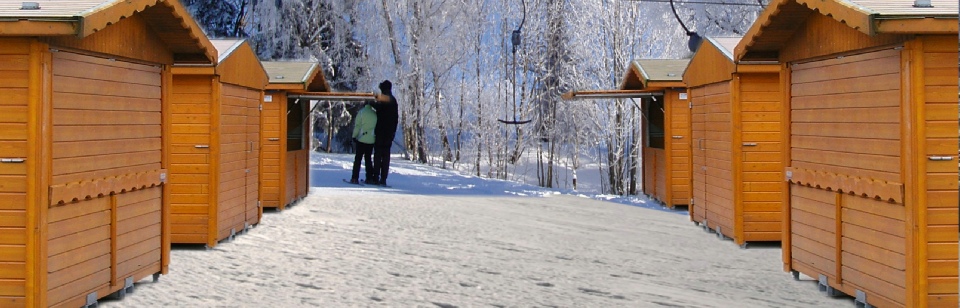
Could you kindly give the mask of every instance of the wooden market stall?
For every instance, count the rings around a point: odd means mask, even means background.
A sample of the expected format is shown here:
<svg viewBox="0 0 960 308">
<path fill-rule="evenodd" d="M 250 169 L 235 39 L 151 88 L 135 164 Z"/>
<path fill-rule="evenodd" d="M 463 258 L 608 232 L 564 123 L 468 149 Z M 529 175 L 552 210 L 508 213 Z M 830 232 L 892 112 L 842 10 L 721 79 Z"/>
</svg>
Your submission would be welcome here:
<svg viewBox="0 0 960 308">
<path fill-rule="evenodd" d="M 565 94 L 564 99 L 601 99 L 624 98 L 636 99 L 643 117 L 641 131 L 643 143 L 641 150 L 642 176 L 641 189 L 645 194 L 671 208 L 689 203 L 691 197 L 690 142 L 691 131 L 690 120 L 690 110 L 687 100 L 686 87 L 682 80 L 682 74 L 689 63 L 690 59 L 643 59 L 633 61 L 625 74 L 619 90 L 588 91 L 576 91 Z"/>
<path fill-rule="evenodd" d="M 733 61 L 733 50 L 741 37 L 707 37 L 702 42 L 683 76 L 683 80 L 689 86 L 693 126 L 692 168 L 693 204 L 688 207 L 691 220 L 717 232 L 718 236 L 731 238 L 744 248 L 746 242 L 767 241 L 781 241 L 782 166 L 780 137 L 781 123 L 780 66 L 776 61 Z"/>
<path fill-rule="evenodd" d="M 214 247 L 216 243 L 258 223 L 262 214 L 259 202 L 260 111 L 263 94 L 268 78 L 255 53 L 247 41 L 238 39 L 210 40 L 220 55 L 215 65 L 174 64 L 173 69 L 173 85 L 170 108 L 172 125 L 170 179 L 167 184 L 171 192 L 171 242 L 176 243 L 194 243 Z"/>
<path fill-rule="evenodd" d="M 308 99 L 288 98 L 290 94 L 309 92 L 329 92 L 330 88 L 317 62 L 277 62 L 267 61 L 262 63 L 269 77 L 263 104 L 261 135 L 262 140 L 260 193 L 263 207 L 281 210 L 307 195 L 309 183 L 309 145 L 310 131 L 309 118 L 310 105 Z"/>
<path fill-rule="evenodd" d="M 771 2 L 735 49 L 738 61 L 779 60 L 782 65 L 783 116 L 782 137 L 785 172 L 783 259 L 785 270 L 819 279 L 821 289 L 831 294 L 839 291 L 855 297 L 858 304 L 886 307 L 958 307 L 958 184 L 957 165 L 958 143 L 958 2 L 950 0 L 931 0 L 932 7 L 924 7 L 923 1 L 779 0 Z"/>
<path fill-rule="evenodd" d="M 91 1 L 77 0 L 68 5 L 0 0 L 0 181 L 0 307 L 78 307 L 95 304 L 99 298 L 115 293 L 124 295 L 139 279 L 167 272 L 169 261 L 169 216 L 167 180 L 169 129 L 167 118 L 171 77 L 169 67 L 174 61 L 212 63 L 217 53 L 181 4 L 174 0 Z"/>
</svg>

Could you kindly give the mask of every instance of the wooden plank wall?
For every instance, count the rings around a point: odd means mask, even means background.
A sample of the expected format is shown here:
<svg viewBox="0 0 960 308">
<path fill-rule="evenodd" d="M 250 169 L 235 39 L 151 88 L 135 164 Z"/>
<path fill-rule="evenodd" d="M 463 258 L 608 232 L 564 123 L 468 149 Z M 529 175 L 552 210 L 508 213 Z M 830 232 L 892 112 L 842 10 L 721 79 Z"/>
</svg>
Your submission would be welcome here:
<svg viewBox="0 0 960 308">
<path fill-rule="evenodd" d="M 927 161 L 926 211 L 920 215 L 926 215 L 927 257 L 925 261 L 928 275 L 927 282 L 929 293 L 927 304 L 931 307 L 958 307 L 958 301 L 958 215 L 958 179 L 955 160 L 940 162 Z M 957 37 L 953 36 L 923 37 L 924 53 L 924 61 L 925 100 L 926 116 L 924 125 L 926 129 L 926 154 L 932 156 L 954 156 L 958 151 L 958 109 L 957 98 L 958 86 Z"/>
<path fill-rule="evenodd" d="M 221 151 L 219 161 L 220 177 L 218 191 L 219 200 L 218 225 L 218 241 L 227 237 L 233 232 L 241 232 L 244 228 L 247 193 L 246 185 L 247 181 L 247 154 L 251 149 L 252 144 L 247 138 L 247 114 L 249 90 L 238 86 L 223 84 L 221 97 L 220 146 Z"/>
<path fill-rule="evenodd" d="M 742 184 L 740 201 L 743 208 L 744 241 L 781 241 L 781 210 L 783 171 L 780 139 L 781 135 L 781 113 L 779 73 L 768 74 L 740 74 L 740 92 L 739 100 L 741 115 Z"/>
<path fill-rule="evenodd" d="M 283 175 L 285 183 L 284 188 L 284 197 L 282 203 L 285 205 L 289 205 L 297 199 L 297 185 L 298 187 L 297 178 L 298 166 L 297 162 L 299 151 L 288 151 L 286 154 L 286 159 L 283 163 L 285 164 L 284 174 Z"/>
<path fill-rule="evenodd" d="M 668 180 L 671 193 L 668 202 L 670 206 L 688 204 L 692 196 L 691 183 L 691 134 L 691 116 L 688 101 L 679 99 L 677 91 L 666 91 L 665 98 L 666 116 L 669 117 L 668 131 L 665 137 L 670 146 L 669 150 L 670 162 Z M 679 135 L 683 138 L 673 138 Z"/>
<path fill-rule="evenodd" d="M 173 80 L 171 111 L 171 149 L 170 180 L 167 188 L 171 190 L 171 241 L 175 243 L 208 243 L 210 211 L 211 195 L 211 152 L 213 148 L 211 136 L 212 79 L 208 76 L 196 76 L 178 75 Z"/>
<path fill-rule="evenodd" d="M 27 172 L 26 164 L 0 164 L 0 306 L 25 306 L 27 262 L 26 206 Z M 0 38 L 0 151 L 0 157 L 27 158 L 28 154 L 27 143 L 28 94 L 30 66 L 30 40 Z"/>
<path fill-rule="evenodd" d="M 665 149 L 644 147 L 644 186 L 646 194 L 655 199 L 665 203 L 669 200 L 666 199 L 667 191 L 666 164 Z"/>
<path fill-rule="evenodd" d="M 701 177 L 694 177 L 695 193 L 699 189 L 703 190 L 701 199 L 695 201 L 706 211 L 705 216 L 708 226 L 713 229 L 720 227 L 722 232 L 729 237 L 733 237 L 734 225 L 734 202 L 732 150 L 732 139 L 733 129 L 731 109 L 730 82 L 721 82 L 691 89 L 692 98 L 695 109 L 700 106 L 702 111 L 694 110 L 694 119 L 703 121 L 702 127 L 703 131 L 699 137 L 702 141 L 695 140 L 694 146 L 702 149 L 703 158 L 699 160 L 695 159 L 694 171 L 703 173 Z M 694 122 L 694 129 L 700 128 Z"/>
<path fill-rule="evenodd" d="M 162 191 L 159 187 L 116 195 L 116 211 L 117 255 L 114 285 L 122 285 L 125 277 L 143 277 L 147 275 L 160 272 L 161 244 L 161 221 L 162 217 L 161 206 Z"/>
<path fill-rule="evenodd" d="M 780 60 L 783 64 L 804 59 L 811 59 L 835 54 L 853 50 L 860 50 L 899 43 L 907 40 L 911 36 L 889 34 L 883 33 L 872 36 L 867 35 L 831 17 L 813 13 L 809 17 L 780 51 Z"/>
<path fill-rule="evenodd" d="M 666 165 L 666 154 L 664 149 L 647 149 L 654 153 L 654 162 L 656 166 L 655 183 L 656 187 L 655 190 L 657 199 L 668 203 L 667 195 L 668 189 L 668 179 L 667 175 L 669 170 Z"/>
<path fill-rule="evenodd" d="M 648 196 L 655 199 L 660 200 L 657 194 L 658 193 L 657 189 L 656 180 L 657 166 L 655 162 L 657 154 L 653 151 L 654 149 L 644 146 L 643 151 L 642 165 L 643 173 L 643 192 Z"/>
<path fill-rule="evenodd" d="M 41 37 L 41 40 L 53 46 L 74 48 L 103 54 L 116 55 L 130 59 L 138 59 L 158 63 L 172 63 L 174 59 L 167 46 L 140 14 L 135 14 L 121 19 L 114 24 L 81 39 L 75 36 L 59 36 Z"/>
<path fill-rule="evenodd" d="M 281 136 L 282 118 L 282 110 L 286 105 L 285 95 L 277 92 L 269 92 L 264 95 L 272 97 L 265 100 L 261 114 L 261 139 L 262 143 L 261 158 L 261 174 L 260 187 L 262 204 L 263 208 L 283 208 L 286 204 L 281 203 L 281 175 L 284 174 L 285 166 L 281 167 L 281 155 L 286 152 L 286 147 L 282 140 L 287 136 Z"/>
<path fill-rule="evenodd" d="M 304 142 L 308 143 L 304 147 L 304 149 L 296 152 L 296 185 L 295 198 L 298 199 L 304 198 L 308 194 L 309 182 L 308 176 L 309 174 L 309 140 L 310 136 L 308 132 L 304 132 Z"/>
<path fill-rule="evenodd" d="M 900 51 L 890 49 L 880 51 L 794 65 L 792 74 L 791 133 L 791 166 L 836 175 L 902 183 L 900 153 L 901 145 L 900 117 Z M 905 304 L 905 211 L 902 203 L 894 203 L 841 194 L 826 190 L 793 186 L 791 199 L 792 239 L 793 262 L 808 265 L 813 272 L 806 275 L 824 274 L 831 278 L 831 284 L 840 283 L 869 293 L 873 303 Z"/>
<path fill-rule="evenodd" d="M 76 54 L 61 51 L 53 53 L 53 147 L 52 176 L 54 185 L 161 170 L 161 68 Z M 104 287 L 124 278 L 119 276 L 152 269 L 160 270 L 160 230 L 161 186 L 136 192 L 122 193 L 54 206 L 50 210 L 48 258 L 48 303 L 53 305 L 62 303 L 72 305 L 81 301 L 91 291 L 107 292 Z M 124 264 L 114 268 L 113 264 Z"/>
<path fill-rule="evenodd" d="M 823 274 L 833 281 L 838 279 L 836 251 L 839 246 L 837 224 L 836 193 L 798 185 L 792 187 L 790 199 L 791 205 L 791 261 L 794 268 L 799 271 L 813 277 Z"/>
</svg>

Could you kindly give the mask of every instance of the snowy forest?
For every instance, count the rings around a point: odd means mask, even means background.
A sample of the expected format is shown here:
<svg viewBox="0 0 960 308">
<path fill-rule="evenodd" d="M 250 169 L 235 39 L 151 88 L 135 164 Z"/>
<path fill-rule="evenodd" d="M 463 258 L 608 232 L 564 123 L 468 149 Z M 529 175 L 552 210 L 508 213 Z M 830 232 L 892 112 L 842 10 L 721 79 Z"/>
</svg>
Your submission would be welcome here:
<svg viewBox="0 0 960 308">
<path fill-rule="evenodd" d="M 692 57 L 690 36 L 742 36 L 766 4 L 758 0 L 364 0 L 184 0 L 193 15 L 211 38 L 248 37 L 262 60 L 314 60 L 319 62 L 335 92 L 374 92 L 380 80 L 394 81 L 394 93 L 400 102 L 401 116 L 396 147 L 411 160 L 447 168 L 455 168 L 478 176 L 516 180 L 523 171 L 515 169 L 524 160 L 535 167 L 534 185 L 569 189 L 571 174 L 557 171 L 590 168 L 600 174 L 598 186 L 607 194 L 637 194 L 641 116 L 636 104 L 628 100 L 564 101 L 560 95 L 571 90 L 617 89 L 631 59 L 676 59 Z M 356 112 L 356 103 L 320 102 L 315 110 L 315 130 L 322 135 L 320 147 L 323 151 L 350 152 L 351 113 Z"/>
</svg>

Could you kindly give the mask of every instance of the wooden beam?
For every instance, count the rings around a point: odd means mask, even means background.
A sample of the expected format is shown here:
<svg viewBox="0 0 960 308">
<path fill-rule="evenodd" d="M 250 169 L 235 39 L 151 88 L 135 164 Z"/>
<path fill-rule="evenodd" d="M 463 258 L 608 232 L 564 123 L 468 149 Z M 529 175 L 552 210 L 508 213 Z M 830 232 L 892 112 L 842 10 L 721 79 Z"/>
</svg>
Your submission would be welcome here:
<svg viewBox="0 0 960 308">
<path fill-rule="evenodd" d="M 212 75 L 216 72 L 213 66 L 174 66 L 171 70 L 174 75 Z"/>
<path fill-rule="evenodd" d="M 79 21 L 75 20 L 62 20 L 58 21 L 48 20 L 16 20 L 12 21 L 4 21 L 0 22 L 0 36 L 53 36 L 76 35 L 80 27 Z"/>
<path fill-rule="evenodd" d="M 957 18 L 917 18 L 915 19 L 880 19 L 876 20 L 876 33 L 906 34 L 951 34 L 956 35 L 958 32 L 958 22 Z"/>
<path fill-rule="evenodd" d="M 648 81 L 646 85 L 646 89 L 659 88 L 657 89 L 676 88 L 685 88 L 688 86 L 684 82 L 680 81 Z"/>
<path fill-rule="evenodd" d="M 743 63 L 737 65 L 736 71 L 739 73 L 779 73 L 781 69 L 780 64 L 741 64 Z"/>
<path fill-rule="evenodd" d="M 297 90 L 304 91 L 306 87 L 303 83 L 271 83 L 266 86 L 265 90 L 284 90 L 293 91 Z"/>
</svg>

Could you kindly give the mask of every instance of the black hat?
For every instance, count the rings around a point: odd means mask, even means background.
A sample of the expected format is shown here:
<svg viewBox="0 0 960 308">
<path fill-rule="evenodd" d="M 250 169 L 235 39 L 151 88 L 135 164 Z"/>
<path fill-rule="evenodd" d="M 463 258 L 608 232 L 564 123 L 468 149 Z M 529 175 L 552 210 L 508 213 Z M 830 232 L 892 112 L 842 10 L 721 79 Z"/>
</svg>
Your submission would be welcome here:
<svg viewBox="0 0 960 308">
<path fill-rule="evenodd" d="M 391 93 L 392 91 L 392 84 L 389 80 L 385 80 L 379 84 L 379 88 L 381 92 L 386 93 Z"/>
</svg>

